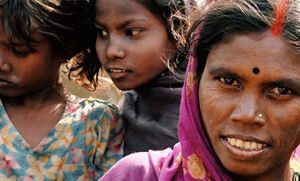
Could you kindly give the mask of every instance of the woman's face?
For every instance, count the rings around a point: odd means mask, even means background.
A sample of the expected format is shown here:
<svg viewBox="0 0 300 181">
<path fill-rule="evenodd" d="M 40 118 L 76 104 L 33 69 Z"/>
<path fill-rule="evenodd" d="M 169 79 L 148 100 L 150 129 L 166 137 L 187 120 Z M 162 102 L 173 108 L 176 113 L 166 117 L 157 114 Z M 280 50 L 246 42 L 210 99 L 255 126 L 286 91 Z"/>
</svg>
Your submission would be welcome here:
<svg viewBox="0 0 300 181">
<path fill-rule="evenodd" d="M 166 70 L 166 66 L 163 61 L 167 59 L 174 54 L 174 45 L 169 40 L 166 28 L 162 20 L 150 12 L 147 8 L 140 4 L 135 0 L 97 0 L 96 7 L 96 25 L 98 29 L 98 34 L 96 42 L 96 48 L 98 57 L 103 67 L 108 73 L 117 87 L 122 90 L 135 89 L 151 80 Z"/>
<path fill-rule="evenodd" d="M 275 37 L 269 32 L 262 33 L 242 34 L 234 36 L 227 41 L 217 45 L 212 48 L 208 56 L 206 65 L 200 82 L 199 93 L 199 102 L 201 109 L 201 114 L 209 137 L 215 151 L 220 160 L 227 170 L 239 175 L 250 176 L 261 178 L 278 175 L 277 179 L 284 175 L 281 171 L 286 169 L 291 154 L 300 142 L 300 58 L 293 53 L 289 45 L 279 36 Z"/>
</svg>

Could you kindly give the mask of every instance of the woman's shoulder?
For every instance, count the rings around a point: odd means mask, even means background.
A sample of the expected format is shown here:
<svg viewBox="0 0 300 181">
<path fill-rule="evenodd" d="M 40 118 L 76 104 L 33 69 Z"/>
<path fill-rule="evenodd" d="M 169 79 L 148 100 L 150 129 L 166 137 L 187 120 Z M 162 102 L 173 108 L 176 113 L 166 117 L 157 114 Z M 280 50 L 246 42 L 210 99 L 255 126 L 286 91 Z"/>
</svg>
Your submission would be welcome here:
<svg viewBox="0 0 300 181">
<path fill-rule="evenodd" d="M 157 180 L 155 174 L 154 170 L 151 165 L 149 159 L 148 152 L 140 152 L 138 153 L 134 153 L 127 156 L 118 161 L 100 180 L 101 181 L 108 181 L 115 180 L 116 177 L 118 181 L 134 181 L 139 180 L 143 181 L 148 180 Z"/>
<path fill-rule="evenodd" d="M 162 174 L 166 168 L 170 168 L 170 165 L 174 165 L 174 152 L 171 148 L 167 148 L 167 149 L 159 151 L 154 151 L 150 150 L 149 152 L 141 152 L 130 154 L 123 158 L 114 165 L 99 181 L 105 181 L 116 180 L 115 177 L 119 181 L 137 181 L 135 180 L 147 181 L 158 180 L 158 178 L 161 178 Z M 175 151 L 179 147 L 175 145 Z"/>
</svg>

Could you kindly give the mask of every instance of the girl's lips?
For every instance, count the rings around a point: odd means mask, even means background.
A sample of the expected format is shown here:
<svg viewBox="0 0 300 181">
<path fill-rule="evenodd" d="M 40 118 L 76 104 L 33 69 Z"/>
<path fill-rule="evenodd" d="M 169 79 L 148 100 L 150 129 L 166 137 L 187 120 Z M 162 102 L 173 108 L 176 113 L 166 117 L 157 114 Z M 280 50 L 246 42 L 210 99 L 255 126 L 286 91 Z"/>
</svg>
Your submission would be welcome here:
<svg viewBox="0 0 300 181">
<path fill-rule="evenodd" d="M 4 79 L 0 78 L 0 86 L 5 86 L 12 85 L 12 83 Z"/>
<path fill-rule="evenodd" d="M 119 79 L 124 77 L 128 75 L 129 71 L 129 70 L 118 68 L 111 68 L 107 70 L 107 71 L 109 75 L 112 79 Z"/>
</svg>

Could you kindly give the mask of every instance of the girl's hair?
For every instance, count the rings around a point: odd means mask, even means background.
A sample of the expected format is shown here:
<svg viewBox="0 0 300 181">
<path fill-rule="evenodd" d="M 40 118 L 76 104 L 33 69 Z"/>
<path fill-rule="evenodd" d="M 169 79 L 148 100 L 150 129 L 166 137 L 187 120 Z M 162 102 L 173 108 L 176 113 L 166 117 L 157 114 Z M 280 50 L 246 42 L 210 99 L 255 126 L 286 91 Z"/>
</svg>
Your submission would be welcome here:
<svg viewBox="0 0 300 181">
<path fill-rule="evenodd" d="M 151 12 L 157 17 L 162 20 L 166 28 L 168 35 L 169 40 L 175 45 L 176 51 L 174 55 L 166 63 L 170 70 L 174 73 L 178 73 L 179 77 L 184 72 L 187 64 L 186 60 L 186 39 L 185 39 L 189 23 L 186 18 L 188 13 L 192 8 L 196 6 L 196 2 L 193 0 L 133 0 L 147 8 Z M 101 65 L 99 62 L 97 69 L 101 69 Z"/>
<path fill-rule="evenodd" d="M 92 87 L 96 85 L 97 77 L 97 71 L 91 63 L 90 65 L 90 59 L 95 52 L 90 48 L 94 46 L 95 34 L 96 34 L 93 21 L 94 13 L 93 3 L 88 0 L 0 0 L 0 19 L 3 30 L 8 35 L 8 42 L 12 50 L 15 51 L 14 46 L 16 42 L 20 43 L 25 46 L 30 50 L 34 50 L 34 44 L 43 42 L 33 38 L 32 33 L 37 32 L 42 34 L 50 43 L 54 55 L 62 59 L 65 63 L 69 62 L 71 66 L 68 66 L 69 72 L 69 79 L 73 76 L 83 80 L 89 80 L 87 84 L 88 84 Z"/>
<path fill-rule="evenodd" d="M 282 36 L 289 44 L 296 54 L 300 54 L 300 0 L 217 0 L 217 1 L 207 4 L 205 9 L 194 16 L 196 18 L 189 32 L 188 38 L 189 40 L 189 49 L 198 59 L 199 64 L 198 69 L 199 77 L 201 75 L 205 66 L 207 57 L 212 47 L 217 44 L 224 41 L 233 36 L 240 33 L 263 32 L 269 30 L 272 32 L 273 36 Z"/>
<path fill-rule="evenodd" d="M 192 11 L 192 8 L 196 6 L 196 2 L 193 0 L 135 0 L 139 3 L 145 6 L 151 12 L 163 21 L 165 25 L 168 35 L 169 40 L 175 45 L 176 51 L 173 57 L 172 57 L 166 62 L 169 69 L 180 77 L 180 75 L 184 74 L 187 63 L 186 58 L 186 54 L 187 52 L 185 48 L 186 43 L 186 39 L 185 39 L 189 25 L 189 22 L 187 18 L 188 12 Z"/>
</svg>

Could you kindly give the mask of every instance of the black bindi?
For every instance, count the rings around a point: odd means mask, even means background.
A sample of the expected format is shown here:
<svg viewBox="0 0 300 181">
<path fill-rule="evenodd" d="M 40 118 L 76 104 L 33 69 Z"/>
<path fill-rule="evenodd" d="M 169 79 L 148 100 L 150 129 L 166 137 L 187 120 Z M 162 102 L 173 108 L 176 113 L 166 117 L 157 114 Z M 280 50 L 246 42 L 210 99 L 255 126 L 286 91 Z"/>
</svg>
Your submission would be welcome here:
<svg viewBox="0 0 300 181">
<path fill-rule="evenodd" d="M 258 74 L 260 73 L 260 69 L 258 67 L 254 67 L 252 70 L 253 73 L 257 75 Z"/>
</svg>

